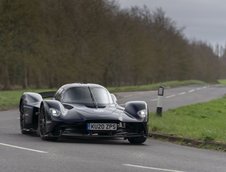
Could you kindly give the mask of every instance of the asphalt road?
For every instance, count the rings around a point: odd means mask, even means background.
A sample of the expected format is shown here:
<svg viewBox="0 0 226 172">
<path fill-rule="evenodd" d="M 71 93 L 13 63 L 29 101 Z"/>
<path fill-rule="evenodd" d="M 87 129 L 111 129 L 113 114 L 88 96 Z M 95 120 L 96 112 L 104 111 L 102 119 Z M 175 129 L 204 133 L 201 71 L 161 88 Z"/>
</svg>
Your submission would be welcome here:
<svg viewBox="0 0 226 172">
<path fill-rule="evenodd" d="M 223 87 L 219 85 L 209 85 L 205 86 L 187 86 L 178 88 L 166 89 L 164 94 L 163 101 L 163 110 L 173 109 L 178 107 L 196 103 L 205 102 L 222 97 L 226 94 L 226 87 Z M 117 93 L 116 96 L 118 98 L 118 102 L 119 104 L 123 104 L 128 101 L 137 100 L 142 100 L 146 101 L 149 107 L 150 111 L 156 111 L 157 101 L 157 91 L 146 91 L 144 92 L 133 92 Z"/>
<path fill-rule="evenodd" d="M 58 142 L 49 142 L 40 140 L 40 138 L 36 136 L 21 135 L 19 131 L 19 114 L 17 110 L 6 111 L 0 112 L 0 172 L 107 172 L 113 172 L 117 171 L 122 172 L 226 172 L 226 153 L 214 151 L 205 150 L 172 144 L 170 143 L 150 139 L 143 145 L 134 146 L 129 144 L 124 140 L 106 140 L 84 139 L 63 139 Z M 226 92 L 226 88 L 213 86 L 189 92 L 190 89 L 197 89 L 197 87 L 185 87 L 166 90 L 166 96 L 171 96 L 171 98 L 166 99 L 164 103 L 166 107 L 170 108 L 169 102 L 173 101 L 172 103 L 173 107 L 188 104 L 192 96 L 196 97 L 194 101 L 201 101 L 200 96 L 204 98 L 202 101 L 204 101 L 221 96 Z M 131 93 L 133 98 L 135 94 L 140 95 L 145 95 L 145 99 L 156 99 L 155 92 L 140 93 Z M 128 93 L 123 93 L 119 96 L 128 95 Z M 157 102 L 150 100 L 153 104 Z M 177 105 L 173 104 L 176 102 L 180 103 Z M 184 94 L 183 92 L 188 92 Z M 175 96 L 170 95 L 175 94 Z"/>
</svg>

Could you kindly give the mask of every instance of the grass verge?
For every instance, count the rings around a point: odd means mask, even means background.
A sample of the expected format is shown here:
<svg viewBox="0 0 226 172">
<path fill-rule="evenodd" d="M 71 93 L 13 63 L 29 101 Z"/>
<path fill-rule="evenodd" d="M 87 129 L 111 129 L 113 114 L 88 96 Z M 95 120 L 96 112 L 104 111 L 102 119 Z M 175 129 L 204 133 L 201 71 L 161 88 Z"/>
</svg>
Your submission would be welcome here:
<svg viewBox="0 0 226 172">
<path fill-rule="evenodd" d="M 171 88 L 180 86 L 193 85 L 195 84 L 200 85 L 205 84 L 205 82 L 196 80 L 187 80 L 185 81 L 170 81 L 159 83 L 143 85 L 131 86 L 112 87 L 110 87 L 108 88 L 110 92 L 121 92 L 138 91 L 144 91 L 155 90 L 159 88 L 159 86 L 163 86 L 167 88 Z"/>
<path fill-rule="evenodd" d="M 158 117 L 153 113 L 151 113 L 150 118 L 150 125 L 151 131 L 159 133 L 165 133 L 169 135 L 180 137 L 189 138 L 206 142 L 217 142 L 226 144 L 226 97 L 205 103 L 201 103 L 187 106 L 167 111 L 163 113 L 163 117 Z"/>
<path fill-rule="evenodd" d="M 21 96 L 23 93 L 23 92 L 27 91 L 31 91 L 38 92 L 49 91 L 45 89 L 35 89 L 37 90 L 32 89 L 30 90 L 21 90 L 5 91 L 0 91 L 0 110 L 6 110 L 12 108 L 14 108 L 18 106 L 19 100 Z"/>
<path fill-rule="evenodd" d="M 222 80 L 218 80 L 218 83 L 222 85 L 226 85 L 226 79 L 220 79 Z"/>
</svg>

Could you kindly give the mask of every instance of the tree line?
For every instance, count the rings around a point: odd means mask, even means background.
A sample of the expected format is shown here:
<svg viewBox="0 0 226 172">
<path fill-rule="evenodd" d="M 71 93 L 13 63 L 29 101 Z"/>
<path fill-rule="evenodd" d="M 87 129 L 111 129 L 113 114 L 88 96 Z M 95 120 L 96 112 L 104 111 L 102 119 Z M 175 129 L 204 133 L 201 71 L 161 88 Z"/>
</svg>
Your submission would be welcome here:
<svg viewBox="0 0 226 172">
<path fill-rule="evenodd" d="M 65 83 L 76 82 L 91 82 L 98 83 L 108 86 L 134 85 L 152 83 L 173 80 L 181 80 L 196 79 L 208 82 L 214 82 L 218 79 L 226 76 L 224 69 L 226 65 L 220 57 L 213 52 L 213 48 L 205 42 L 195 41 L 190 41 L 183 35 L 183 29 L 179 28 L 173 20 L 167 17 L 162 9 L 158 9 L 151 11 L 146 7 L 141 8 L 133 7 L 130 9 L 121 9 L 116 1 L 108 0 L 12 0 L 0 0 L 0 89 L 6 89 L 35 87 L 37 88 L 46 87 L 50 88 L 57 87 Z"/>
</svg>

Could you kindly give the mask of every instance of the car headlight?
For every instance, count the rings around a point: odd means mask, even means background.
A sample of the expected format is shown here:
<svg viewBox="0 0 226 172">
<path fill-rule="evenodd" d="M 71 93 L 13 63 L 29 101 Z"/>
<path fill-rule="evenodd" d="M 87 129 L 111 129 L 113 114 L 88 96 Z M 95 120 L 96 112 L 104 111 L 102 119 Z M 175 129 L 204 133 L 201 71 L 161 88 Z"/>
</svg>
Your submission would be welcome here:
<svg viewBox="0 0 226 172">
<path fill-rule="evenodd" d="M 49 109 L 51 114 L 51 115 L 55 117 L 59 117 L 61 115 L 60 111 L 56 110 L 58 109 L 51 108 Z"/>
<path fill-rule="evenodd" d="M 138 111 L 137 114 L 139 117 L 143 119 L 144 118 L 147 116 L 147 110 L 145 109 Z"/>
</svg>

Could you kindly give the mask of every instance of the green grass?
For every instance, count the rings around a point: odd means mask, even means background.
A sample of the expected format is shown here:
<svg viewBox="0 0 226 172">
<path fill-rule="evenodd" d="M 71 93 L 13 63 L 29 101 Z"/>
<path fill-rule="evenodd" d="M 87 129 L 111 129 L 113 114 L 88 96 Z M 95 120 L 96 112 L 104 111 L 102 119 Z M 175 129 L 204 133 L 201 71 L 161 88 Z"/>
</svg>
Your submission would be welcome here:
<svg viewBox="0 0 226 172">
<path fill-rule="evenodd" d="M 220 79 L 222 80 L 218 80 L 218 84 L 219 83 L 223 85 L 226 85 L 226 79 Z"/>
<path fill-rule="evenodd" d="M 170 81 L 159 83 L 143 85 L 131 86 L 112 87 L 110 87 L 108 88 L 110 92 L 121 92 L 138 91 L 144 91 L 155 90 L 160 87 L 158 86 L 163 86 L 169 88 L 169 87 L 171 88 L 181 86 L 191 85 L 196 84 L 206 84 L 202 81 L 194 80 L 189 80 L 185 81 Z"/>
<path fill-rule="evenodd" d="M 30 90 L 22 90 L 6 91 L 0 91 L 0 110 L 6 110 L 12 108 L 14 108 L 18 106 L 19 100 L 21 96 L 24 93 L 22 92 L 29 91 L 40 92 L 45 91 L 49 91 L 45 89 L 32 89 Z"/>
<path fill-rule="evenodd" d="M 152 131 L 169 134 L 174 134 L 172 135 L 178 136 L 206 141 L 216 141 L 226 143 L 226 97 L 217 100 L 209 101 L 211 102 L 197 104 L 183 107 L 176 109 L 170 110 L 163 113 L 163 117 L 158 117 L 153 113 L 151 113 L 150 118 L 150 127 Z"/>
</svg>

